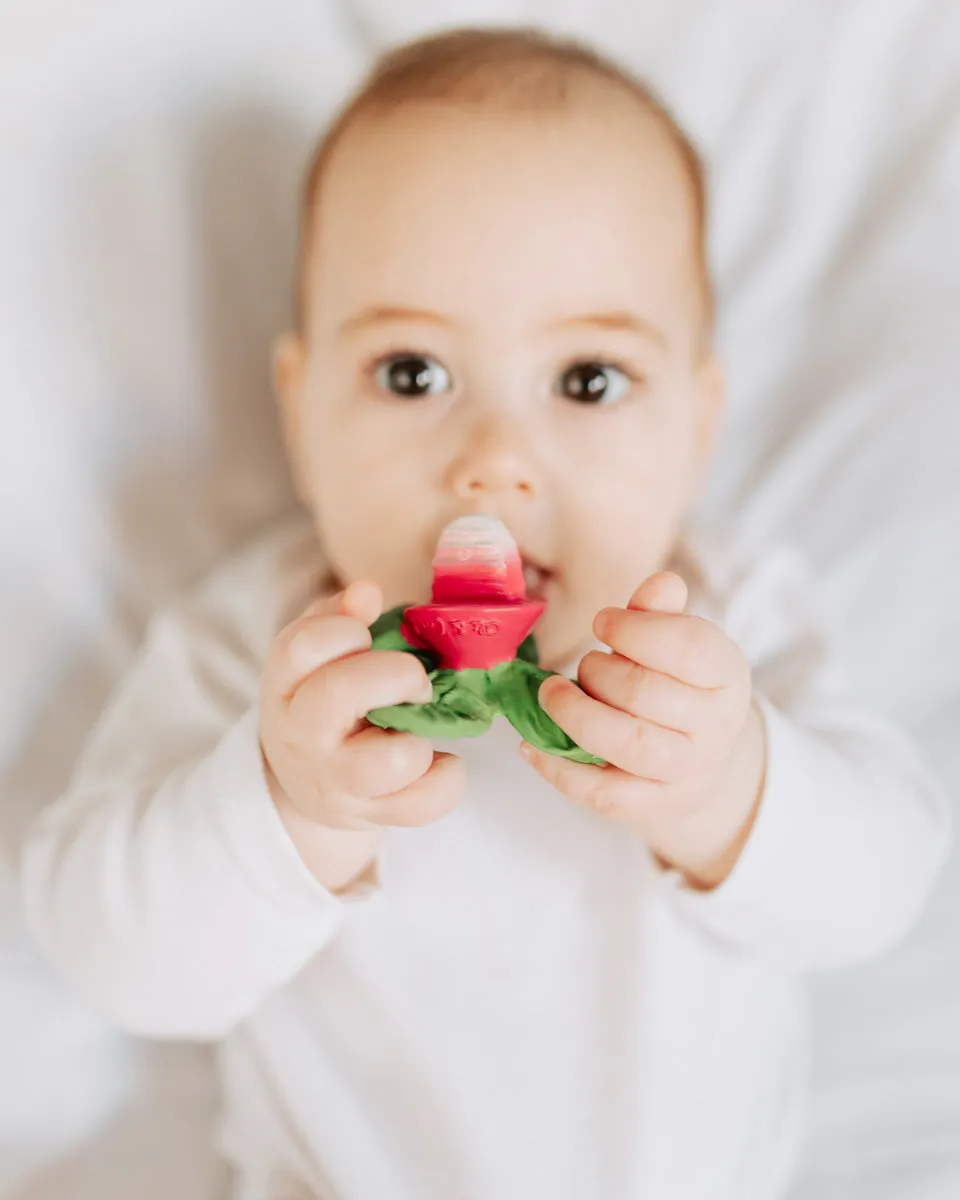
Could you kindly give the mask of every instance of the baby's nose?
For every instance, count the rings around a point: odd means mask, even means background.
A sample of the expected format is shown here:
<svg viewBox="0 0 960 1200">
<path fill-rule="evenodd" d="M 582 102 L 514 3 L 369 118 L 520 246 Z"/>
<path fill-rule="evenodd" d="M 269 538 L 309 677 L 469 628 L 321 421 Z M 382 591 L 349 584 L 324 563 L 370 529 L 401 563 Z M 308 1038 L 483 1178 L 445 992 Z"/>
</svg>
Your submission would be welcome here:
<svg viewBox="0 0 960 1200">
<path fill-rule="evenodd" d="M 508 431 L 488 429 L 474 432 L 469 438 L 462 452 L 451 466 L 448 483 L 454 494 L 461 499 L 480 499 L 497 495 L 527 498 L 534 498 L 540 489 L 533 457 L 517 436 Z"/>
<path fill-rule="evenodd" d="M 458 476 L 454 484 L 454 492 L 460 499 L 476 498 L 486 495 L 507 492 L 513 492 L 525 496 L 532 496 L 534 492 L 533 484 L 519 473 L 513 473 L 513 477 L 508 477 L 508 473 L 492 473 L 479 471 Z"/>
</svg>

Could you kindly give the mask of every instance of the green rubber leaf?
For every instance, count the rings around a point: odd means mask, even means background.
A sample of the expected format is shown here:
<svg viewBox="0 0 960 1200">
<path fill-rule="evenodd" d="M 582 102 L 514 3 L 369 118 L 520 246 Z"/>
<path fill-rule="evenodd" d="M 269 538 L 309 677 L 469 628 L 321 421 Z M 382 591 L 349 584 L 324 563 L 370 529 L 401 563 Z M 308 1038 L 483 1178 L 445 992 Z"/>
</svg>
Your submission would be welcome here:
<svg viewBox="0 0 960 1200">
<path fill-rule="evenodd" d="M 429 673 L 436 668 L 437 660 L 429 651 L 413 647 L 406 640 L 400 632 L 406 605 L 400 605 L 383 613 L 370 628 L 372 639 L 372 649 L 379 651 L 397 651 L 410 653 L 419 659 Z"/>
<path fill-rule="evenodd" d="M 524 739 L 538 749 L 582 763 L 602 765 L 604 760 L 581 749 L 549 716 L 539 704 L 538 694 L 541 684 L 554 673 L 522 659 L 516 659 L 511 662 L 497 666 L 490 673 L 490 690 L 500 710 Z"/>
<path fill-rule="evenodd" d="M 537 666 L 539 665 L 539 654 L 534 635 L 531 632 L 521 644 L 517 651 L 516 658 Z"/>
<path fill-rule="evenodd" d="M 407 605 L 400 605 L 382 613 L 370 628 L 374 642 L 392 633 L 399 633 Z"/>
<path fill-rule="evenodd" d="M 373 724 L 382 728 L 410 732 L 425 738 L 465 738 L 479 736 L 487 731 L 497 713 L 495 705 L 490 703 L 487 694 L 487 672 L 468 670 L 460 671 L 440 670 L 431 673 L 433 688 L 433 700 L 426 704 L 403 704 L 372 710 L 366 717 Z"/>
<path fill-rule="evenodd" d="M 584 763 L 600 764 L 604 761 L 580 749 L 540 706 L 537 698 L 540 684 L 553 673 L 540 668 L 536 641 L 531 633 L 521 645 L 514 661 L 497 666 L 490 672 L 478 670 L 438 670 L 435 657 L 428 651 L 412 647 L 400 633 L 406 606 L 401 605 L 384 613 L 371 627 L 373 650 L 410 652 L 422 662 L 433 684 L 433 699 L 425 705 L 403 704 L 372 710 L 367 719 L 378 727 L 413 733 L 429 739 L 453 739 L 479 736 L 486 732 L 497 715 L 503 714 L 526 741 L 544 751 Z"/>
</svg>

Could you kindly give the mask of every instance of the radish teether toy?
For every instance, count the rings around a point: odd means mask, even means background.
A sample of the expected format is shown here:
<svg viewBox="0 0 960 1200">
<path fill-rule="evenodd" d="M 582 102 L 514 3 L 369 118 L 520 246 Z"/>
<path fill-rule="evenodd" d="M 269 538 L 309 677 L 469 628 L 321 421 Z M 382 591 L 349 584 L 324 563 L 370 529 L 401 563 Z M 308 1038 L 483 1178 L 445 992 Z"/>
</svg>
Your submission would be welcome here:
<svg viewBox="0 0 960 1200">
<path fill-rule="evenodd" d="M 545 609 L 544 602 L 527 600 L 522 566 L 516 543 L 503 524 L 490 516 L 461 517 L 442 532 L 433 561 L 432 603 L 406 608 L 400 632 L 411 645 L 434 652 L 440 669 L 489 669 L 511 660 Z"/>
<path fill-rule="evenodd" d="M 503 715 L 528 742 L 546 751 L 587 763 L 601 763 L 600 759 L 580 749 L 538 704 L 540 684 L 552 673 L 538 666 L 536 647 L 530 632 L 546 607 L 543 601 L 527 599 L 521 561 L 514 539 L 500 522 L 489 516 L 471 516 L 456 520 L 441 533 L 434 559 L 431 603 L 400 607 L 385 613 L 371 628 L 373 649 L 410 652 L 421 658 L 433 686 L 432 700 L 425 704 L 401 704 L 369 712 L 368 721 L 383 728 L 408 731 L 429 738 L 475 737 L 485 732 L 496 716 Z"/>
</svg>

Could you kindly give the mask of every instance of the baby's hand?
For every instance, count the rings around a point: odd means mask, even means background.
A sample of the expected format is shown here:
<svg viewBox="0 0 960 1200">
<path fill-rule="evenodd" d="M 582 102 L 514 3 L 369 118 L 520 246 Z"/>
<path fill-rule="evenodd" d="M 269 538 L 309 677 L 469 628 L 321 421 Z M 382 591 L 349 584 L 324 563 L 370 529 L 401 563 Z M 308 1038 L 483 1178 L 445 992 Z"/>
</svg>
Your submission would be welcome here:
<svg viewBox="0 0 960 1200">
<path fill-rule="evenodd" d="M 364 715 L 373 708 L 428 700 L 433 692 L 424 668 L 415 655 L 371 649 L 369 626 L 380 615 L 383 599 L 375 583 L 354 583 L 339 595 L 316 602 L 277 636 L 266 664 L 260 695 L 260 738 L 271 792 L 287 829 L 308 866 L 326 887 L 340 888 L 358 876 L 375 855 L 382 826 L 424 824 L 442 817 L 456 805 L 463 787 L 463 765 L 454 755 L 434 753 L 430 743 L 412 734 L 387 731 L 365 724 Z"/>
<path fill-rule="evenodd" d="M 626 609 L 606 609 L 599 614 L 594 625 L 596 636 L 613 650 L 611 654 L 594 651 L 584 656 L 578 676 L 582 689 L 558 676 L 545 681 L 538 696 L 544 709 L 580 746 L 606 760 L 607 767 L 589 766 L 554 757 L 524 745 L 521 753 L 562 793 L 610 817 L 634 824 L 660 859 L 682 870 L 695 886 L 714 887 L 730 873 L 746 841 L 759 803 L 764 773 L 765 745 L 761 718 L 753 706 L 750 670 L 741 650 L 710 621 L 682 613 L 688 592 L 680 577 L 666 572 L 652 576 L 635 592 Z"/>
</svg>

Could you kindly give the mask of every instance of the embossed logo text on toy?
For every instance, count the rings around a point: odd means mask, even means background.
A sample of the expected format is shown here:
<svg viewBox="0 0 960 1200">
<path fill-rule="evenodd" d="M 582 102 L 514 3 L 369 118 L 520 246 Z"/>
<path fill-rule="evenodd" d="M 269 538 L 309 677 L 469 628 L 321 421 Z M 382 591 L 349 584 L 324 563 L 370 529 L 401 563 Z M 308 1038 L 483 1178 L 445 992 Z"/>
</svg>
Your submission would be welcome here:
<svg viewBox="0 0 960 1200">
<path fill-rule="evenodd" d="M 500 632 L 500 623 L 494 620 L 470 619 L 452 619 L 436 618 L 424 624 L 423 632 L 428 635 L 442 636 L 449 634 L 458 637 L 467 635 L 476 636 L 497 636 Z"/>
</svg>

